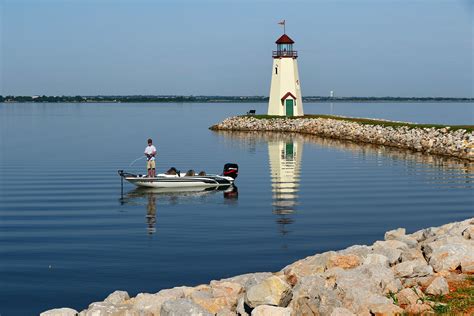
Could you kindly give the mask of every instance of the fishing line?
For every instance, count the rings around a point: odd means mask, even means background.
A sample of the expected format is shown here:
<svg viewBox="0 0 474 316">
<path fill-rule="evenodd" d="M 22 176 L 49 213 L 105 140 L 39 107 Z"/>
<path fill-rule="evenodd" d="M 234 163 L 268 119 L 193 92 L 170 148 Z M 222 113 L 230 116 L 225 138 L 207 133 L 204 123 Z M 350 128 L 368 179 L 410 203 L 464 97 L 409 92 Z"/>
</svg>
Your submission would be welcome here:
<svg viewBox="0 0 474 316">
<path fill-rule="evenodd" d="M 136 162 L 141 159 L 146 158 L 145 156 L 142 156 L 138 158 L 133 161 L 132 160 L 132 164 L 131 162 L 129 166 L 130 167 Z"/>
</svg>

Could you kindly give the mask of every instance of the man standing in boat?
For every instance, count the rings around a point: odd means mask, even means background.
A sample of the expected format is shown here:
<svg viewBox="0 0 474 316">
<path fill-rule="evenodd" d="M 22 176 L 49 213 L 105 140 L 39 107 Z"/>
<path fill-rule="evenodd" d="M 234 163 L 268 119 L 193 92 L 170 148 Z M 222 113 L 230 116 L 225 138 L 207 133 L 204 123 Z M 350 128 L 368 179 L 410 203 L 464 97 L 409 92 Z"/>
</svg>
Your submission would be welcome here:
<svg viewBox="0 0 474 316">
<path fill-rule="evenodd" d="M 152 144 L 152 140 L 150 137 L 147 141 L 148 145 L 145 149 L 144 153 L 147 158 L 147 176 L 150 177 L 155 177 L 155 171 L 156 167 L 155 163 L 156 147 Z"/>
</svg>

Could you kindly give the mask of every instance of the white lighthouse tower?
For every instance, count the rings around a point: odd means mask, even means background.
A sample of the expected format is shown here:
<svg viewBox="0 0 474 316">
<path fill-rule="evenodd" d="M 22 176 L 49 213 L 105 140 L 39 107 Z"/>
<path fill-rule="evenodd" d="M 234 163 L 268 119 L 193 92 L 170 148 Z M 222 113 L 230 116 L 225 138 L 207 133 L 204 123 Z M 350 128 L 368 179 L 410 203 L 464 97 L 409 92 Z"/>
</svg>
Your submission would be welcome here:
<svg viewBox="0 0 474 316">
<path fill-rule="evenodd" d="M 293 48 L 294 41 L 287 35 L 283 34 L 276 42 L 277 46 L 277 50 L 273 52 L 273 63 L 271 85 L 268 109 L 268 115 L 287 116 L 304 116 L 297 62 L 298 53 Z"/>
</svg>

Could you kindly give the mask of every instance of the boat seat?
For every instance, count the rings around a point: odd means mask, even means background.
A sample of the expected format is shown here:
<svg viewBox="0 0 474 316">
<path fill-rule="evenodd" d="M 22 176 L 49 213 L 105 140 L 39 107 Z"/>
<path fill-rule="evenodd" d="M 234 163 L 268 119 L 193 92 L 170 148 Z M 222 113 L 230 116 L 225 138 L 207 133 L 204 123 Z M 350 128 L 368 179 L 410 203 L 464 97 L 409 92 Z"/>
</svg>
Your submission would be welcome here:
<svg viewBox="0 0 474 316">
<path fill-rule="evenodd" d="M 172 167 L 167 171 L 164 173 L 167 175 L 174 175 L 179 174 L 179 170 L 178 172 L 177 169 L 173 167 Z"/>
<path fill-rule="evenodd" d="M 201 171 L 201 173 L 200 171 L 198 175 L 201 176 L 206 176 L 206 172 L 205 171 Z"/>
<path fill-rule="evenodd" d="M 186 176 L 195 176 L 195 171 L 191 169 L 187 171 L 185 175 Z"/>
</svg>

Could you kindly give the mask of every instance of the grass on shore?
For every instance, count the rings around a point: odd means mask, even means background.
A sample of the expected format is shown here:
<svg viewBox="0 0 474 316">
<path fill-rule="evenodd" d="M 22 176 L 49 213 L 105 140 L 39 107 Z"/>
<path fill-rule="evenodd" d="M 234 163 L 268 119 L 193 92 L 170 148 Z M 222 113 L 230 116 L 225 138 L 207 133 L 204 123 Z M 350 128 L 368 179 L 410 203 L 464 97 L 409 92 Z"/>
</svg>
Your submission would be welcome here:
<svg viewBox="0 0 474 316">
<path fill-rule="evenodd" d="M 244 115 L 244 117 L 250 117 L 258 119 L 279 119 L 286 118 L 290 119 L 307 118 L 318 118 L 339 120 L 344 121 L 355 122 L 360 124 L 373 125 L 378 125 L 386 127 L 392 127 L 396 128 L 405 126 L 411 129 L 414 128 L 433 128 L 440 129 L 448 127 L 452 130 L 456 130 L 463 129 L 469 132 L 474 132 L 474 125 L 452 125 L 430 124 L 419 124 L 415 123 L 403 122 L 381 120 L 361 118 L 355 118 L 339 116 L 329 115 L 320 115 L 312 114 L 310 115 L 299 116 L 289 117 L 276 116 L 268 115 Z"/>
<path fill-rule="evenodd" d="M 436 303 L 443 303 L 438 305 L 435 305 L 434 312 L 439 315 L 474 315 L 474 276 L 469 276 L 465 281 L 460 284 L 456 284 L 454 290 L 448 294 L 443 296 L 432 296 L 428 298 Z"/>
<path fill-rule="evenodd" d="M 429 295 L 422 297 L 417 293 L 416 288 L 412 288 L 415 292 L 420 297 L 421 303 L 430 303 L 433 312 L 437 315 L 474 315 L 474 276 L 468 276 L 465 280 L 461 281 L 449 282 L 450 293 L 446 295 Z M 386 296 L 392 299 L 395 305 L 399 305 L 397 294 L 391 292 Z M 401 315 L 412 315 L 405 312 Z"/>
</svg>

